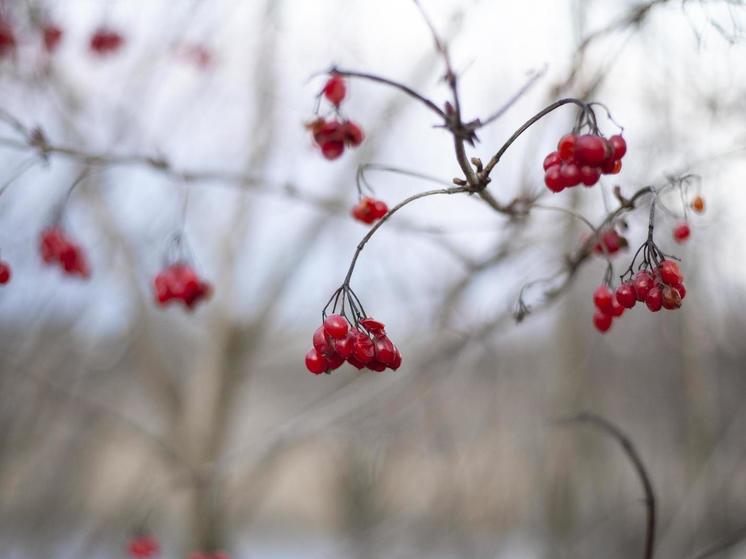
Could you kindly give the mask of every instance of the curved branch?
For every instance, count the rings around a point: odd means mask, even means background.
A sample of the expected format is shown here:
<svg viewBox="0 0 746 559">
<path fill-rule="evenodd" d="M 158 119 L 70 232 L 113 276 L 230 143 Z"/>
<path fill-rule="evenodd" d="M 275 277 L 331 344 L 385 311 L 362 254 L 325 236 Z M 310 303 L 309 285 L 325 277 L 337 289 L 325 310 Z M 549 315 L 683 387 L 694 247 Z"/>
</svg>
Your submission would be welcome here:
<svg viewBox="0 0 746 559">
<path fill-rule="evenodd" d="M 354 78 L 360 78 L 390 86 L 403 92 L 413 98 L 419 101 L 446 121 L 446 113 L 433 102 L 408 86 L 399 82 L 370 73 L 341 69 L 333 65 L 328 72 L 331 74 L 336 74 L 343 77 Z"/>
<path fill-rule="evenodd" d="M 635 470 L 643 489 L 647 514 L 645 543 L 643 559 L 653 559 L 654 549 L 656 525 L 656 502 L 653 487 L 648 473 L 637 450 L 625 433 L 611 422 L 600 416 L 588 412 L 584 412 L 565 421 L 569 422 L 586 423 L 596 428 L 617 441 Z"/>
<path fill-rule="evenodd" d="M 453 187 L 421 192 L 407 198 L 393 207 L 370 229 L 357 246 L 347 273 L 342 286 L 349 286 L 351 277 L 359 255 L 369 240 L 375 233 L 392 215 L 405 206 L 419 199 L 426 197 L 442 194 L 452 194 L 469 192 L 469 187 Z"/>
<path fill-rule="evenodd" d="M 585 110 L 587 105 L 581 100 L 574 98 L 563 98 L 549 105 L 529 119 L 519 128 L 513 134 L 489 161 L 480 174 L 483 180 L 487 178 L 492 170 L 510 146 L 527 130 L 534 124 L 542 118 L 558 108 L 568 104 L 575 104 Z M 486 180 L 482 182 L 486 184 Z"/>
</svg>

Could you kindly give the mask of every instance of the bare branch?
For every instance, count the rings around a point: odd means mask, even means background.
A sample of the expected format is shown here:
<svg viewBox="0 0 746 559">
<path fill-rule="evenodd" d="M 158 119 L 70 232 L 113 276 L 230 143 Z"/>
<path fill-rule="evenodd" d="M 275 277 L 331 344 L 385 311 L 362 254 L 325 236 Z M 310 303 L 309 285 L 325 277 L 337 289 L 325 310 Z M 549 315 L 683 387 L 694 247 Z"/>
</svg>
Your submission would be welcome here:
<svg viewBox="0 0 746 559">
<path fill-rule="evenodd" d="M 644 548 L 643 559 L 653 559 L 656 525 L 656 501 L 651 480 L 637 449 L 627 435 L 620 429 L 605 418 L 588 412 L 583 412 L 574 417 L 568 418 L 566 422 L 586 423 L 598 429 L 616 440 L 619 444 L 635 470 L 643 489 L 647 514 L 645 544 Z"/>
</svg>

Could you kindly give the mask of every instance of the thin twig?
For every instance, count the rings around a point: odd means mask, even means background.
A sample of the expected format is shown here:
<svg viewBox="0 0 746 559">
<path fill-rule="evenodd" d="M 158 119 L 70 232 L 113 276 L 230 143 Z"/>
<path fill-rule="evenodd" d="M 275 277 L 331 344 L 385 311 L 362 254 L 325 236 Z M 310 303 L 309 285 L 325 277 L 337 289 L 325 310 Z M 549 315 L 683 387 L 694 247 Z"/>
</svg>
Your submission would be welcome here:
<svg viewBox="0 0 746 559">
<path fill-rule="evenodd" d="M 619 428 L 603 417 L 587 412 L 583 412 L 574 417 L 568 418 L 565 422 L 585 423 L 597 428 L 617 441 L 634 468 L 642 486 L 645 497 L 645 504 L 647 513 L 646 530 L 643 559 L 653 559 L 656 527 L 656 501 L 651 480 L 637 449 L 627 435 Z"/>
</svg>

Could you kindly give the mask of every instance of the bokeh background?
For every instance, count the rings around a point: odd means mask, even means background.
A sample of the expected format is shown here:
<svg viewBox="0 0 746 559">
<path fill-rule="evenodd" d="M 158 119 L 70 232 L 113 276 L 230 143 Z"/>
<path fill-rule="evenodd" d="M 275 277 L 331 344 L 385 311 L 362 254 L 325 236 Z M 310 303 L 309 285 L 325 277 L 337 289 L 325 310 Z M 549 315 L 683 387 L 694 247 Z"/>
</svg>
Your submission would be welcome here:
<svg viewBox="0 0 746 559">
<path fill-rule="evenodd" d="M 597 224 L 614 204 L 612 185 L 627 193 L 685 172 L 698 173 L 708 210 L 701 216 L 689 214 L 693 237 L 680 247 L 670 236 L 684 209 L 677 194 L 666 199 L 655 230 L 660 247 L 681 257 L 689 293 L 681 311 L 653 314 L 634 308 L 603 337 L 592 328 L 592 291 L 604 277 L 605 261 L 591 258 L 557 299 L 545 302 L 541 288 L 526 293 L 534 312 L 518 325 L 511 317 L 522 285 L 558 272 L 589 230 L 570 214 L 534 209 L 524 220 L 504 216 L 468 196 L 425 199 L 401 211 L 375 235 L 360 257 L 352 284 L 368 311 L 382 320 L 405 357 L 401 370 L 378 374 L 343 367 L 328 377 L 308 375 L 302 362 L 328 296 L 340 285 L 365 226 L 351 220 L 357 166 L 370 162 L 415 170 L 448 181 L 459 174 L 450 137 L 419 104 L 381 85 L 352 80 L 344 111 L 365 128 L 366 142 L 334 163 L 322 159 L 304 128 L 331 64 L 377 73 L 409 84 L 441 104 L 449 96 L 430 34 L 414 3 L 402 0 L 122 0 L 2 1 L 0 11 L 16 32 L 17 46 L 0 59 L 0 107 L 29 128 L 40 126 L 50 143 L 90 154 L 138 156 L 125 164 L 88 166 L 79 158 L 53 154 L 45 164 L 5 120 L 0 127 L 0 180 L 9 185 L 0 196 L 0 247 L 15 276 L 0 292 L 0 556 L 10 558 L 124 557 L 127 538 L 143 522 L 162 543 L 164 557 L 183 557 L 211 542 L 237 558 L 434 557 L 640 557 L 645 513 L 639 481 L 617 445 L 588 428 L 562 425 L 558 419 L 588 410 L 608 418 L 628 433 L 649 469 L 660 507 L 658 557 L 688 557 L 746 527 L 746 141 L 746 15 L 742 1 L 534 0 L 523 2 L 423 0 L 423 6 L 448 44 L 461 84 L 464 118 L 484 117 L 505 103 L 537 70 L 545 73 L 499 120 L 485 129 L 469 154 L 487 159 L 522 122 L 557 97 L 574 96 L 603 101 L 624 128 L 629 147 L 622 173 L 597 188 L 542 195 L 541 204 L 570 208 Z M 494 171 L 490 191 L 501 201 L 543 192 L 541 161 L 576 118 L 567 107 L 544 119 L 514 145 Z M 152 281 L 175 233 L 184 233 L 199 272 L 216 286 L 213 299 L 193 312 L 153 304 Z M 38 236 L 58 211 L 74 179 L 88 167 L 89 173 L 65 203 L 62 224 L 87 250 L 93 272 L 90 281 L 67 277 L 40 262 Z M 368 181 L 390 205 L 430 185 L 409 177 L 370 171 Z M 101 58 L 88 49 L 90 35 L 104 24 L 126 38 L 120 51 Z M 42 49 L 38 26 L 48 20 L 64 29 L 63 41 L 51 56 Z M 627 217 L 629 244 L 639 246 L 648 231 L 646 208 Z M 164 173 L 140 157 L 166 158 L 171 166 Z M 619 274 L 633 253 L 626 251 L 613 259 Z M 735 545 L 721 555 L 746 558 L 746 548 Z M 203 180 L 184 181 L 180 172 L 209 175 Z"/>
</svg>

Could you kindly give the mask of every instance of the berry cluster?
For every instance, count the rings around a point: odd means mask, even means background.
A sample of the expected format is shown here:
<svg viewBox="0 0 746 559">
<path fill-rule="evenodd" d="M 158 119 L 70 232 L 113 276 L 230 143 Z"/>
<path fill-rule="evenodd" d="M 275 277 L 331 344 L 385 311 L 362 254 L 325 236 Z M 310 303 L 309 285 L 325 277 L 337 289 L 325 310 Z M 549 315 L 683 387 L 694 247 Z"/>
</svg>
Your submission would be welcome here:
<svg viewBox="0 0 746 559">
<path fill-rule="evenodd" d="M 305 126 L 311 131 L 315 143 L 320 149 L 323 156 L 328 160 L 335 160 L 343 154 L 346 147 L 358 147 L 364 139 L 364 133 L 358 124 L 340 116 L 339 108 L 346 95 L 346 85 L 341 76 L 332 75 L 326 83 L 321 93 L 332 105 L 334 109 L 334 115 L 330 120 L 320 116 Z"/>
<path fill-rule="evenodd" d="M 658 312 L 661 308 L 671 310 L 680 308 L 686 293 L 683 275 L 678 264 L 672 260 L 664 259 L 652 270 L 642 269 L 621 284 L 613 294 L 607 286 L 600 286 L 594 293 L 594 302 L 598 310 L 593 318 L 594 324 L 599 331 L 604 332 L 610 328 L 613 317 L 621 316 L 625 309 L 631 309 L 638 301 L 643 302 L 651 312 Z"/>
<path fill-rule="evenodd" d="M 4 285 L 10 281 L 12 275 L 12 271 L 10 265 L 6 261 L 0 260 L 0 284 Z"/>
<path fill-rule="evenodd" d="M 305 355 L 305 363 L 308 370 L 315 374 L 328 373 L 340 367 L 345 361 L 359 369 L 366 367 L 374 371 L 381 372 L 388 368 L 395 370 L 400 367 L 402 359 L 399 350 L 386 335 L 384 324 L 370 317 L 362 318 L 354 328 L 342 314 L 332 314 L 325 318 L 322 325 L 313 334 L 313 348 Z"/>
<path fill-rule="evenodd" d="M 172 301 L 182 301 L 186 308 L 191 310 L 203 299 L 209 298 L 212 292 L 212 286 L 201 279 L 190 265 L 183 262 L 178 262 L 169 266 L 156 275 L 154 282 L 156 303 L 160 306 L 164 306 Z"/>
<path fill-rule="evenodd" d="M 613 228 L 609 228 L 600 233 L 598 242 L 594 246 L 594 253 L 601 255 L 606 255 L 610 256 L 615 254 L 628 246 L 627 239 L 621 235 Z"/>
<path fill-rule="evenodd" d="M 58 226 L 52 226 L 44 230 L 41 236 L 40 246 L 40 250 L 43 261 L 48 264 L 52 264 L 57 263 L 66 275 L 77 275 L 83 278 L 89 278 L 90 272 L 83 249 L 75 243 L 71 241 L 64 231 Z"/>
<path fill-rule="evenodd" d="M 323 156 L 328 160 L 334 160 L 338 158 L 343 154 L 346 147 L 355 147 L 361 144 L 364 138 L 364 134 L 358 125 L 348 120 L 339 120 L 337 119 L 329 120 L 319 117 L 306 126 L 312 132 L 314 141 L 320 149 Z"/>
<path fill-rule="evenodd" d="M 140 535 L 132 538 L 127 545 L 128 554 L 134 559 L 148 559 L 158 554 L 160 550 L 158 542 L 154 537 L 147 535 Z"/>
<path fill-rule="evenodd" d="M 354 206 L 351 213 L 355 219 L 369 225 L 382 218 L 388 211 L 388 205 L 384 202 L 367 196 L 361 198 L 357 205 Z"/>
<path fill-rule="evenodd" d="M 564 189 L 582 184 L 588 187 L 595 185 L 602 174 L 616 174 L 620 172 L 622 164 L 621 159 L 625 155 L 627 148 L 624 138 L 620 135 L 611 136 L 608 140 L 599 134 L 586 134 L 580 135 L 571 133 L 562 137 L 558 143 L 557 150 L 548 154 L 544 160 L 543 166 L 545 171 L 545 185 L 553 192 L 558 193 Z"/>
<path fill-rule="evenodd" d="M 115 53 L 120 49 L 124 42 L 124 38 L 121 34 L 114 30 L 106 27 L 100 27 L 92 35 L 89 42 L 89 48 L 95 55 L 104 56 Z"/>
</svg>

